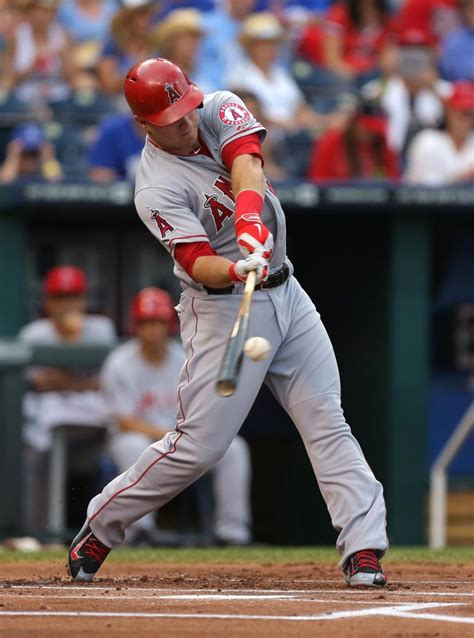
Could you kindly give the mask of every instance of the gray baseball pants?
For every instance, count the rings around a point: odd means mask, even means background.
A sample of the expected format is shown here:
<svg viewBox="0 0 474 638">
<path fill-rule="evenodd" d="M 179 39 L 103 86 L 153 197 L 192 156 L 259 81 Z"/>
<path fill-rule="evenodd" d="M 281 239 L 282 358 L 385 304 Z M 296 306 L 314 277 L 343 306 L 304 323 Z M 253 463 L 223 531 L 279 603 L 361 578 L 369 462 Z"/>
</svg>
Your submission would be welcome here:
<svg viewBox="0 0 474 638">
<path fill-rule="evenodd" d="M 387 550 L 386 514 L 382 485 L 376 480 L 344 417 L 341 406 L 339 374 L 332 345 L 315 307 L 295 278 L 291 277 L 284 285 L 268 290 L 256 291 L 252 303 L 249 336 L 263 336 L 271 342 L 271 355 L 263 362 L 244 361 L 237 391 L 232 397 L 222 398 L 215 393 L 217 370 L 240 303 L 240 295 L 204 296 L 199 293 L 186 292 L 182 296 L 180 306 L 181 336 L 188 357 L 181 373 L 178 394 L 178 417 L 176 431 L 169 433 L 160 441 L 149 446 L 132 466 L 106 486 L 91 502 L 88 509 L 89 525 L 98 538 L 110 548 L 120 543 L 128 526 L 148 512 L 161 507 L 218 462 L 239 430 L 264 381 L 293 420 L 302 438 L 334 527 L 338 531 L 337 548 L 341 555 L 341 568 L 355 551 L 371 548 L 383 553 Z"/>
</svg>

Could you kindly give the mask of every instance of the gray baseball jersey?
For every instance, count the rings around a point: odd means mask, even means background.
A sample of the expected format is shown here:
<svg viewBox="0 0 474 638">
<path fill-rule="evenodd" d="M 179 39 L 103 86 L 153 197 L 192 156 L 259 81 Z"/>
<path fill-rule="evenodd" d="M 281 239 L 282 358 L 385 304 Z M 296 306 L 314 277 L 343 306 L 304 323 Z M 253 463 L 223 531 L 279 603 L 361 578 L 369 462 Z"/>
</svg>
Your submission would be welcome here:
<svg viewBox="0 0 474 638">
<path fill-rule="evenodd" d="M 263 140 L 265 129 L 258 123 L 239 98 L 231 92 L 220 91 L 206 96 L 200 114 L 199 133 L 212 157 L 198 152 L 190 156 L 174 156 L 160 150 L 147 138 L 136 179 L 135 202 L 137 210 L 143 222 L 172 255 L 177 244 L 207 240 L 218 254 L 234 261 L 242 257 L 235 240 L 234 217 L 234 198 L 231 187 L 229 169 L 223 164 L 222 153 L 228 144 L 251 133 L 258 133 Z M 284 213 L 277 197 L 267 181 L 262 219 L 273 235 L 275 243 L 271 266 L 279 266 L 284 262 L 286 254 L 286 233 Z M 198 290 L 202 289 L 175 261 L 175 273 L 184 284 Z"/>
<path fill-rule="evenodd" d="M 388 545 L 385 527 L 385 507 L 382 487 L 371 471 L 346 421 L 341 407 L 339 373 L 331 343 L 313 303 L 293 276 L 280 286 L 256 291 L 253 297 L 248 334 L 266 337 L 272 348 L 269 357 L 260 363 L 244 359 L 237 390 L 233 396 L 223 399 L 215 390 L 217 371 L 239 308 L 242 284 L 234 286 L 232 294 L 213 295 L 194 281 L 175 263 L 175 271 L 184 286 L 178 310 L 186 361 L 180 376 L 178 392 L 178 416 L 176 429 L 144 451 L 137 463 L 109 484 L 89 505 L 88 520 L 93 533 L 110 548 L 120 543 L 128 526 L 147 512 L 164 504 L 222 458 L 248 414 L 262 384 L 266 383 L 293 420 L 301 435 L 334 527 L 339 533 L 337 544 L 343 568 L 354 551 L 373 548 L 383 554 Z M 148 140 L 143 151 L 136 186 L 136 206 L 141 219 L 172 255 L 178 242 L 208 241 L 218 254 L 235 260 L 241 257 L 236 243 L 233 214 L 234 206 L 229 173 L 222 159 L 223 149 L 235 139 L 256 132 L 264 135 L 264 130 L 235 95 L 228 92 L 217 92 L 206 97 L 200 113 L 199 135 L 212 155 L 175 156 L 165 153 Z M 267 183 L 262 218 L 276 239 L 271 265 L 278 269 L 286 259 L 284 214 L 276 196 Z"/>
</svg>

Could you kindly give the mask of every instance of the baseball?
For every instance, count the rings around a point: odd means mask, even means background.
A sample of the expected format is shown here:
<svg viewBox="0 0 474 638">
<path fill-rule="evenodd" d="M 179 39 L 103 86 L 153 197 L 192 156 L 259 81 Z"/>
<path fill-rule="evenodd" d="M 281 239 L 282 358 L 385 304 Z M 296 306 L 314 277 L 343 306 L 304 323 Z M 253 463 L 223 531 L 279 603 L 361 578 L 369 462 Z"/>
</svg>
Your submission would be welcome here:
<svg viewBox="0 0 474 638">
<path fill-rule="evenodd" d="M 262 337 L 253 337 L 246 340 L 244 347 L 244 353 L 251 359 L 255 361 L 261 361 L 267 358 L 271 350 L 271 345 L 268 340 Z"/>
</svg>

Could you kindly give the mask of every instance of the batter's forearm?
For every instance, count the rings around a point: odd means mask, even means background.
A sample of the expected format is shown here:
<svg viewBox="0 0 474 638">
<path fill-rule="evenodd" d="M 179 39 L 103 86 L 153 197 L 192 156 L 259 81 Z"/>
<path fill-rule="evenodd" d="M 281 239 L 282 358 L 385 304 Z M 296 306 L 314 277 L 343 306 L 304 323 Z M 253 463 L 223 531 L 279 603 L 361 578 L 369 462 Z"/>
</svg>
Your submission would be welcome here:
<svg viewBox="0 0 474 638">
<path fill-rule="evenodd" d="M 235 198 L 242 190 L 253 190 L 258 192 L 263 198 L 265 191 L 265 179 L 260 158 L 253 155 L 244 154 L 236 157 L 232 165 L 231 172 L 231 180 L 232 188 Z"/>
<path fill-rule="evenodd" d="M 220 288 L 229 286 L 232 282 L 229 271 L 232 262 L 226 258 L 219 256 L 201 256 L 196 259 L 193 266 L 192 273 L 192 277 L 196 282 L 209 287 Z"/>
</svg>

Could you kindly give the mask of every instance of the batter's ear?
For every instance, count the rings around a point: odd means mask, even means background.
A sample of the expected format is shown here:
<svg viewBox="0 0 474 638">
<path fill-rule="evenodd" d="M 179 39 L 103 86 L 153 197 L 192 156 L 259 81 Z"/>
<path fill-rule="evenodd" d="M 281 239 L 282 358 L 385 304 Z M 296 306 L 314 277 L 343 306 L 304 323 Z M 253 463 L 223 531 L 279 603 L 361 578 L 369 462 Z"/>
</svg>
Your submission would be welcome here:
<svg viewBox="0 0 474 638">
<path fill-rule="evenodd" d="M 147 130 L 147 124 L 146 120 L 143 119 L 138 117 L 139 116 L 133 115 L 134 119 L 137 124 L 144 129 Z"/>
</svg>

